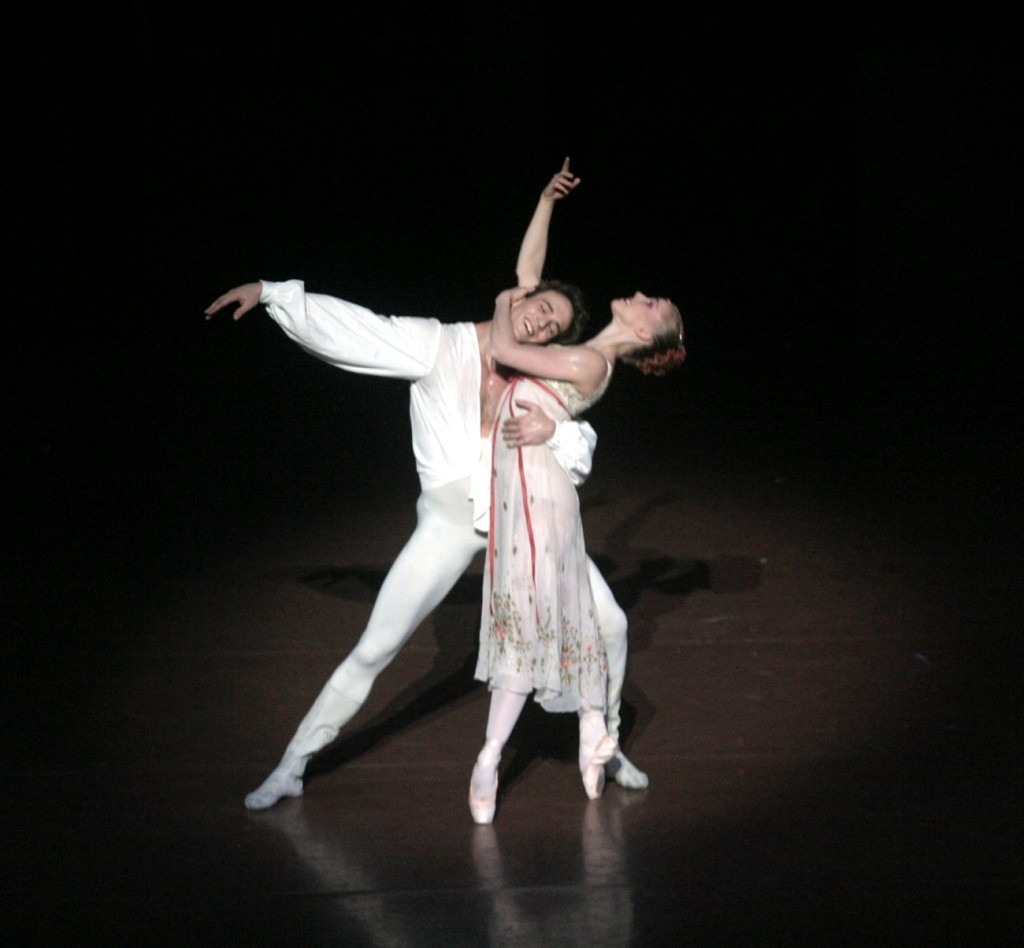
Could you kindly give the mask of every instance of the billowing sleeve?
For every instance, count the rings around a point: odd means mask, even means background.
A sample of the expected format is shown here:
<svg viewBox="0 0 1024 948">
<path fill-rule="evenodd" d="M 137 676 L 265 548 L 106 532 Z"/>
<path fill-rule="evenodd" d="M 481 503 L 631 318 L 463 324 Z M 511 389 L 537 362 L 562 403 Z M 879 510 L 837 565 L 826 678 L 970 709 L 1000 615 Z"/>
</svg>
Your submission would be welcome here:
<svg viewBox="0 0 1024 948">
<path fill-rule="evenodd" d="M 575 486 L 583 484 L 591 472 L 593 456 L 597 441 L 597 436 L 592 426 L 587 422 L 567 421 L 557 422 L 554 435 L 546 443 L 552 450 L 558 463 L 564 468 Z"/>
<path fill-rule="evenodd" d="M 333 297 L 306 293 L 303 281 L 293 280 L 279 283 L 263 281 L 260 301 L 288 336 L 307 352 L 332 365 L 357 373 L 414 380 L 424 377 L 435 363 L 442 325 L 437 320 L 412 317 L 381 316 L 362 306 Z"/>
</svg>

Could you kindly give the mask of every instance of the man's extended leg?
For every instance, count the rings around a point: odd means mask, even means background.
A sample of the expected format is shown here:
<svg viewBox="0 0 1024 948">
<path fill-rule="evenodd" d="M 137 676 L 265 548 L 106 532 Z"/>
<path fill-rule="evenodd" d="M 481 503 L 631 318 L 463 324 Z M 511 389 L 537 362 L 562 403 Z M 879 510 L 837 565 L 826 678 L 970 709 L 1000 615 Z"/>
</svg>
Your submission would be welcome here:
<svg viewBox="0 0 1024 948">
<path fill-rule="evenodd" d="M 336 668 L 289 743 L 279 764 L 259 788 L 245 797 L 245 807 L 254 810 L 268 809 L 283 797 L 296 797 L 302 795 L 302 777 L 310 756 L 331 742 L 365 702 L 375 680 L 417 628 L 450 591 L 486 540 L 472 528 L 472 505 L 468 500 L 468 482 L 460 481 L 421 494 L 417 506 L 417 527 L 389 571 L 378 595 L 367 626 L 350 655 Z"/>
<path fill-rule="evenodd" d="M 607 731 L 618 742 L 621 720 L 621 699 L 627 660 L 627 618 L 592 559 L 588 558 L 588 574 L 599 621 L 601 637 L 608 657 L 608 693 L 606 709 Z M 607 766 L 607 771 L 621 786 L 631 789 L 642 789 L 648 786 L 649 781 L 647 775 L 628 760 L 621 749 Z"/>
</svg>

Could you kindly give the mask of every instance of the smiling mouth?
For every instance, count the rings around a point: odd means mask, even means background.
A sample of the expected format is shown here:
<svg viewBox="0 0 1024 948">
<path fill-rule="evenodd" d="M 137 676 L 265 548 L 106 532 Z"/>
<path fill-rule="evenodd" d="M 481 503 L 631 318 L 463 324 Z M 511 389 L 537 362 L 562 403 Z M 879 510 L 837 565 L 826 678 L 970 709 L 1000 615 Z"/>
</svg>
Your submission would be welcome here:
<svg viewBox="0 0 1024 948">
<path fill-rule="evenodd" d="M 523 325 L 526 331 L 528 337 L 533 337 L 533 328 L 532 324 L 529 319 L 524 319 Z"/>
</svg>

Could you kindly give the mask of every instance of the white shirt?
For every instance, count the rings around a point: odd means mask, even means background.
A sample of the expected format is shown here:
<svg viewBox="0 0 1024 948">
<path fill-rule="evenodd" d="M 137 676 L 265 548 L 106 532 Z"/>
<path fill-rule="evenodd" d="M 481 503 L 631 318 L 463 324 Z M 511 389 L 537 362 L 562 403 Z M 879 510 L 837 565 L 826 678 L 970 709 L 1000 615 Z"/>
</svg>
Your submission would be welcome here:
<svg viewBox="0 0 1024 948">
<path fill-rule="evenodd" d="M 312 355 L 336 367 L 363 374 L 410 380 L 410 413 L 415 461 L 422 488 L 430 489 L 465 478 L 473 478 L 474 522 L 478 525 L 486 515 L 490 492 L 478 489 L 489 477 L 489 440 L 481 437 L 480 399 L 481 357 L 476 327 L 473 323 L 444 323 L 432 318 L 378 315 L 365 307 L 333 297 L 305 292 L 303 281 L 294 280 L 280 283 L 262 281 L 261 303 L 290 338 Z M 587 422 L 559 422 L 549 445 L 576 486 L 589 476 L 597 435 Z"/>
</svg>

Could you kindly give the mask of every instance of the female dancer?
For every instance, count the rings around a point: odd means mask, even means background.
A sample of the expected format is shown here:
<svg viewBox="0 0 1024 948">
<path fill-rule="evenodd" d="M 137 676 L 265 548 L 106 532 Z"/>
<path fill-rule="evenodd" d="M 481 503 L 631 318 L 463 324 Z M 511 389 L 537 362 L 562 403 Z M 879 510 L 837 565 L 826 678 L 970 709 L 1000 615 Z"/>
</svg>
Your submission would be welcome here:
<svg viewBox="0 0 1024 948">
<path fill-rule="evenodd" d="M 586 558 L 578 496 L 566 474 L 535 448 L 501 449 L 494 445 L 490 518 L 477 679 L 489 682 L 491 700 L 485 741 L 472 772 L 469 806 L 475 823 L 491 823 L 495 812 L 499 756 L 531 692 L 547 711 L 577 711 L 580 728 L 579 764 L 586 794 L 594 800 L 603 790 L 604 766 L 617 752 L 617 743 L 607 732 L 604 715 L 607 692 L 607 661 L 599 634 L 586 567 Z M 512 312 L 526 291 L 521 287 L 498 295 L 490 340 L 493 359 L 524 374 L 513 378 L 501 401 L 495 430 L 535 404 L 560 421 L 578 415 L 603 396 L 619 359 L 647 374 L 662 374 L 684 361 L 683 326 L 678 308 L 668 299 L 647 297 L 641 293 L 611 302 L 611 321 L 591 339 L 581 345 L 541 347 L 519 344 L 512 333 Z M 542 225 L 527 232 L 517 275 L 526 287 L 539 281 L 550 211 L 542 212 L 543 200 L 537 211 Z M 561 179 L 563 195 L 579 182 L 568 173 L 568 158 L 545 194 Z M 523 264 L 532 259 L 537 269 Z"/>
</svg>

